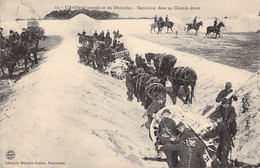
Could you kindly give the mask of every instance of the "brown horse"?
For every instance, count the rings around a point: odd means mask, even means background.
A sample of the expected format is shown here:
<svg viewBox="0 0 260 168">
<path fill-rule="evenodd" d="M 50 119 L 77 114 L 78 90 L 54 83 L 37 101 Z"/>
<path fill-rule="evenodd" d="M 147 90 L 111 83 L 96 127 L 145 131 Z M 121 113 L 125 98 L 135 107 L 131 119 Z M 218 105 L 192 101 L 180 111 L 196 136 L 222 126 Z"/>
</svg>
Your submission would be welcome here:
<svg viewBox="0 0 260 168">
<path fill-rule="evenodd" d="M 187 104 L 189 100 L 190 105 L 191 103 L 192 105 L 192 97 L 194 97 L 194 90 L 196 83 L 197 79 L 197 75 L 193 68 L 187 67 L 177 67 L 172 69 L 171 68 L 170 77 L 170 81 L 171 81 L 175 97 L 177 96 L 180 86 L 183 86 L 185 91 L 186 99 L 184 100 L 184 104 Z M 188 85 L 189 86 L 191 87 L 191 91 L 189 95 L 188 89 Z M 176 102 L 173 102 L 173 104 L 176 104 Z"/>
<path fill-rule="evenodd" d="M 4 66 L 5 67 L 8 69 L 8 76 L 9 80 L 8 80 L 10 85 L 13 84 L 13 81 L 12 81 L 14 69 L 16 66 L 18 62 L 18 59 L 16 54 L 14 54 L 10 48 L 5 48 L 4 50 L 0 51 L 1 52 L 0 55 L 1 55 L 0 62 L 1 68 L 2 70 Z"/>
<path fill-rule="evenodd" d="M 221 22 L 215 27 L 211 26 L 207 27 L 207 31 L 206 36 L 206 38 L 208 34 L 212 32 L 215 33 L 216 33 L 216 35 L 215 37 L 216 39 L 218 34 L 220 39 L 220 29 L 221 27 L 225 27 L 224 23 L 222 22 Z"/>
<path fill-rule="evenodd" d="M 172 28 L 174 25 L 174 23 L 170 21 L 164 23 L 165 27 L 167 27 L 167 34 L 169 29 L 173 32 Z"/>
<path fill-rule="evenodd" d="M 189 23 L 191 24 L 185 24 L 187 25 L 187 29 L 186 34 L 192 29 L 195 29 L 196 31 L 196 35 L 198 30 L 199 30 L 200 26 L 204 27 L 203 26 L 203 22 L 201 21 L 199 22 L 194 26 L 192 25 L 194 24 Z"/>
<path fill-rule="evenodd" d="M 165 86 L 166 85 L 167 77 L 168 77 L 170 76 L 170 72 L 172 68 L 173 68 L 177 61 L 177 58 L 174 56 L 170 54 L 162 54 L 146 53 L 145 56 L 146 59 L 148 64 L 150 65 L 152 60 L 154 61 L 154 65 L 156 70 L 156 76 L 160 78 L 161 79 L 161 83 Z"/>
</svg>

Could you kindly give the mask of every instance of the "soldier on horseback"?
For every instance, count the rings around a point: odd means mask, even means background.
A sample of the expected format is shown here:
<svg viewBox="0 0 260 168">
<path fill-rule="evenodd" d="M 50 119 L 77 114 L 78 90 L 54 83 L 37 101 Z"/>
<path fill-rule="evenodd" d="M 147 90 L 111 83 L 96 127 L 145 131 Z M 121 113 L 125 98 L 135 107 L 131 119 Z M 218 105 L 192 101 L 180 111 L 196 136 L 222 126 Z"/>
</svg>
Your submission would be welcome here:
<svg viewBox="0 0 260 168">
<path fill-rule="evenodd" d="M 195 28 L 197 23 L 197 16 L 196 16 L 193 21 L 193 28 Z"/>
<path fill-rule="evenodd" d="M 16 42 L 16 38 L 15 34 L 13 30 L 10 30 L 9 33 L 8 43 L 11 45 L 12 48 L 14 46 Z"/>
<path fill-rule="evenodd" d="M 27 41 L 28 43 L 29 38 L 29 34 L 27 30 L 28 29 L 23 28 L 22 31 L 22 33 L 20 35 L 21 39 L 21 43 L 24 45 L 26 45 Z"/>
<path fill-rule="evenodd" d="M 157 15 L 155 15 L 154 19 L 154 23 L 157 24 L 158 20 Z"/>
<path fill-rule="evenodd" d="M 5 41 L 6 40 L 3 35 L 2 33 L 3 29 L 4 28 L 0 27 L 0 50 L 4 49 Z"/>
<path fill-rule="evenodd" d="M 216 17 L 214 23 L 213 27 L 216 28 L 217 26 L 217 19 Z"/>
<path fill-rule="evenodd" d="M 168 26 L 169 20 L 168 15 L 166 15 L 165 20 L 165 25 Z"/>
</svg>

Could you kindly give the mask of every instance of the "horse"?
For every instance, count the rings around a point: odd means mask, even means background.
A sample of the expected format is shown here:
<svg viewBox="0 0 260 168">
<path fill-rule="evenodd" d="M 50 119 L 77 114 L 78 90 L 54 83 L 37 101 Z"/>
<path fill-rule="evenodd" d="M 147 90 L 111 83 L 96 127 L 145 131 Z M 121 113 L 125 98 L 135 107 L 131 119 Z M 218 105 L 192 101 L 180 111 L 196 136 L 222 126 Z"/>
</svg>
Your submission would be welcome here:
<svg viewBox="0 0 260 168">
<path fill-rule="evenodd" d="M 159 66 L 159 71 L 157 73 L 159 76 L 161 80 L 161 82 L 165 87 L 166 85 L 167 77 L 171 76 L 170 75 L 171 69 L 173 69 L 177 61 L 177 58 L 173 55 L 169 54 L 165 54 L 163 57 Z"/>
<path fill-rule="evenodd" d="M 151 75 L 145 72 L 141 72 L 136 75 L 136 87 L 137 99 L 141 101 L 143 106 L 146 110 L 149 106 L 147 102 L 146 101 L 145 89 L 147 84 L 146 84 L 150 78 L 151 76 Z"/>
<path fill-rule="evenodd" d="M 31 51 L 27 48 L 26 44 L 18 43 L 17 44 L 13 46 L 11 51 L 15 56 L 16 54 L 16 59 L 17 57 L 18 61 L 21 59 L 25 60 L 24 61 L 25 68 L 24 72 L 28 72 L 28 68 L 27 65 L 28 59 L 31 63 L 30 67 L 32 68 L 33 64 L 35 64 L 35 62 L 31 59 L 30 54 L 27 53 Z"/>
<path fill-rule="evenodd" d="M 192 97 L 194 97 L 194 90 L 196 83 L 197 79 L 197 75 L 193 68 L 187 67 L 175 67 L 177 68 L 172 68 L 170 72 L 170 81 L 172 84 L 174 95 L 176 97 L 180 88 L 180 86 L 183 86 L 186 97 L 185 101 L 184 99 L 184 104 L 187 104 L 189 100 L 190 105 L 191 103 L 192 105 Z M 192 87 L 191 88 L 191 91 L 189 95 L 188 86 Z M 176 101 L 172 103 L 176 105 Z"/>
<path fill-rule="evenodd" d="M 8 75 L 9 79 L 8 80 L 10 85 L 14 84 L 12 80 L 14 69 L 18 62 L 18 60 L 17 55 L 16 55 L 12 52 L 10 47 L 8 48 L 6 48 L 2 50 L 0 55 L 1 55 L 0 62 L 1 68 L 6 67 L 8 70 Z"/>
<path fill-rule="evenodd" d="M 163 27 L 165 26 L 165 22 L 162 21 L 157 23 L 158 31 L 158 35 L 161 31 L 162 32 Z"/>
<path fill-rule="evenodd" d="M 207 31 L 206 36 L 206 38 L 208 34 L 212 32 L 217 34 L 216 35 L 215 37 L 216 39 L 218 34 L 220 39 L 220 35 L 219 31 L 220 33 L 220 29 L 221 27 L 225 27 L 225 26 L 223 22 L 221 22 L 215 27 L 211 26 L 207 27 Z"/>
<path fill-rule="evenodd" d="M 199 30 L 200 26 L 204 27 L 203 26 L 203 22 L 201 21 L 199 22 L 194 26 L 192 25 L 194 24 L 188 23 L 190 24 L 185 24 L 187 25 L 187 29 L 186 33 L 187 35 L 188 31 L 192 30 L 190 29 L 195 29 L 196 31 L 196 35 L 198 30 Z"/>
<path fill-rule="evenodd" d="M 169 29 L 171 29 L 172 33 L 173 32 L 172 28 L 174 25 L 174 23 L 170 21 L 166 22 L 165 22 L 164 26 L 165 25 L 166 28 L 167 26 L 167 34 Z"/>
<path fill-rule="evenodd" d="M 77 52 L 79 56 L 80 60 L 80 62 L 83 62 L 87 65 L 91 65 L 91 63 L 93 67 L 95 70 L 94 55 L 91 51 L 91 48 L 90 47 L 82 46 L 80 47 L 79 47 Z"/>
<path fill-rule="evenodd" d="M 39 43 L 39 39 L 35 39 L 31 37 L 28 38 L 30 39 L 26 42 L 25 47 L 26 45 L 26 51 L 27 57 L 30 61 L 31 59 L 31 54 L 33 54 L 34 62 L 34 64 L 38 65 L 36 64 L 38 64 L 38 60 L 37 55 Z"/>
<path fill-rule="evenodd" d="M 165 86 L 166 84 L 167 78 L 170 74 L 170 70 L 173 68 L 177 61 L 177 58 L 174 56 L 170 54 L 163 54 L 157 53 L 159 54 L 151 53 L 145 53 L 145 57 L 147 61 L 148 65 L 151 65 L 151 60 L 153 60 L 155 69 L 156 69 L 156 76 L 157 76 L 161 79 L 161 83 Z"/>
<path fill-rule="evenodd" d="M 150 24 L 150 29 L 151 27 L 150 31 L 152 34 L 152 29 L 156 34 L 155 28 L 158 27 L 157 24 L 158 23 L 154 23 Z"/>
<path fill-rule="evenodd" d="M 162 61 L 162 59 L 165 54 L 166 53 L 162 54 L 158 53 L 157 54 L 153 53 L 145 53 L 145 57 L 147 61 L 147 63 L 150 67 L 151 64 L 151 60 L 153 60 L 154 65 L 156 72 L 156 74 L 159 78 L 159 68 Z"/>
</svg>

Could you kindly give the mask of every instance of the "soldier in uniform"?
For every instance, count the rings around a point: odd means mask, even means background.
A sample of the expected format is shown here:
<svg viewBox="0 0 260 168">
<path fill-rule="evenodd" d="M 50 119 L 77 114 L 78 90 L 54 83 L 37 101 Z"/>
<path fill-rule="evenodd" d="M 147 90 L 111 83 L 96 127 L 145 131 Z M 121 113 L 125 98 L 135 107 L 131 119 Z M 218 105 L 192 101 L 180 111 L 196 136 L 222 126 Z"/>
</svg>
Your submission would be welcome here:
<svg viewBox="0 0 260 168">
<path fill-rule="evenodd" d="M 26 29 L 24 27 L 22 30 L 21 36 L 20 34 L 21 40 L 21 42 L 23 45 L 27 45 L 25 44 L 27 43 L 29 39 L 29 35 Z"/>
<path fill-rule="evenodd" d="M 134 81 L 135 79 L 134 73 L 134 69 L 130 69 L 128 73 L 126 73 L 126 81 L 127 93 L 126 93 L 128 97 L 127 100 L 131 101 L 133 100 L 133 96 L 135 93 Z"/>
<path fill-rule="evenodd" d="M 99 39 L 99 37 L 97 33 L 97 31 L 94 31 L 96 32 L 92 35 L 97 39 Z"/>
<path fill-rule="evenodd" d="M 231 82 L 227 82 L 225 85 L 225 89 L 221 91 L 218 95 L 216 99 L 217 100 L 215 101 L 219 103 L 220 101 L 234 91 L 232 89 L 231 90 L 232 86 Z M 228 101 L 230 101 L 227 103 L 232 104 L 232 100 L 237 101 L 237 99 L 238 99 L 236 95 L 232 95 L 229 99 Z"/>
<path fill-rule="evenodd" d="M 223 119 L 223 122 L 225 122 L 227 126 L 231 133 L 232 137 L 234 137 L 236 135 L 237 131 L 237 126 L 236 119 L 237 115 L 235 111 L 235 109 L 229 102 L 227 98 L 223 98 L 222 101 L 221 105 L 218 111 L 216 112 L 219 113 L 220 113 Z"/>
<path fill-rule="evenodd" d="M 2 33 L 3 32 L 3 28 L 1 26 L 0 28 L 0 52 L 3 48 L 4 50 L 5 44 L 5 39 Z"/>
<path fill-rule="evenodd" d="M 189 135 L 184 142 L 176 144 L 167 143 L 166 145 L 160 146 L 158 148 L 159 150 L 166 151 L 174 151 L 178 152 L 178 153 L 180 160 L 177 167 L 184 168 L 204 168 L 206 167 L 206 163 L 203 157 L 203 154 L 205 153 L 202 152 L 200 144 L 198 144 L 198 140 L 196 136 L 193 134 L 189 134 Z"/>
<path fill-rule="evenodd" d="M 216 17 L 213 25 L 214 28 L 216 28 L 217 24 L 217 19 Z"/>
<path fill-rule="evenodd" d="M 217 157 L 220 162 L 220 166 L 221 168 L 225 168 L 229 167 L 228 160 L 229 151 L 231 150 L 231 146 L 232 142 L 231 135 L 229 134 L 228 127 L 224 121 L 223 122 L 223 118 L 221 114 L 219 114 L 215 117 L 217 118 L 218 126 L 214 130 L 207 133 L 203 135 L 204 140 L 205 139 L 209 138 L 213 138 L 217 136 L 219 136 L 220 140 L 217 150 Z M 215 166 L 219 166 L 217 165 L 212 165 Z"/>
<path fill-rule="evenodd" d="M 104 31 L 102 29 L 102 31 L 99 35 L 99 39 L 100 41 L 104 41 L 105 36 L 104 35 Z"/>
<path fill-rule="evenodd" d="M 154 18 L 154 23 L 157 24 L 158 19 L 156 14 Z"/>
<path fill-rule="evenodd" d="M 13 30 L 11 30 L 10 29 L 9 34 L 8 42 L 11 48 L 12 47 L 14 46 L 16 42 L 16 38 L 15 34 Z"/>
<path fill-rule="evenodd" d="M 169 119 L 171 112 L 167 109 L 165 109 L 161 114 L 163 118 L 162 119 L 159 125 L 159 133 L 158 140 L 155 145 L 161 145 L 172 144 L 172 140 L 170 140 L 176 136 L 176 125 L 175 121 L 170 118 Z M 173 167 L 177 166 L 178 160 L 178 155 L 177 151 L 166 150 L 162 151 L 164 152 L 167 158 L 167 163 L 169 168 L 173 168 Z M 158 152 L 159 155 L 159 149 L 157 152 Z"/>
<path fill-rule="evenodd" d="M 165 20 L 165 25 L 168 26 L 169 20 L 168 15 L 166 15 Z"/>
<path fill-rule="evenodd" d="M 109 30 L 107 30 L 106 37 L 110 37 L 110 33 Z"/>
<path fill-rule="evenodd" d="M 96 60 L 97 68 L 99 72 L 102 72 L 103 70 L 103 62 L 104 48 L 103 44 L 100 44 L 100 46 L 98 46 L 94 53 Z"/>
<path fill-rule="evenodd" d="M 197 23 L 197 16 L 196 16 L 193 21 L 193 28 L 195 28 Z"/>
</svg>

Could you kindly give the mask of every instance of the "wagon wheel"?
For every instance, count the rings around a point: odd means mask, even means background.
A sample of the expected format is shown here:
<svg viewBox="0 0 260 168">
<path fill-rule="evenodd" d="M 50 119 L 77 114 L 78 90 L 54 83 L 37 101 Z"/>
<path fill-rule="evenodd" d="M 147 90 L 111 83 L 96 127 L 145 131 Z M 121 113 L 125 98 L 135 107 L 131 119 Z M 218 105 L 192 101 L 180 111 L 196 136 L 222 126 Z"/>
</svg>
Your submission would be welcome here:
<svg viewBox="0 0 260 168">
<path fill-rule="evenodd" d="M 116 60 L 115 63 L 114 63 L 109 67 L 108 72 L 110 76 L 120 80 L 124 80 L 125 78 L 126 72 L 128 68 L 127 63 L 129 62 L 125 60 Z"/>
<path fill-rule="evenodd" d="M 150 129 L 149 133 L 150 139 L 154 142 L 158 141 L 157 140 L 157 138 L 159 134 L 159 125 L 161 121 L 155 117 L 152 121 L 150 125 Z"/>
<path fill-rule="evenodd" d="M 156 113 L 153 117 L 153 119 L 150 125 L 150 127 L 149 134 L 152 141 L 155 142 L 157 141 L 157 139 L 159 131 L 159 125 L 162 119 L 162 116 L 161 115 L 164 109 L 166 109 L 170 110 L 171 114 L 171 118 L 173 119 L 174 117 L 175 122 L 177 123 L 176 121 L 180 121 L 181 120 L 176 117 L 176 114 L 181 112 L 182 110 L 181 108 L 175 105 L 176 106 L 168 106 L 167 108 L 167 106 L 162 109 Z"/>
</svg>

